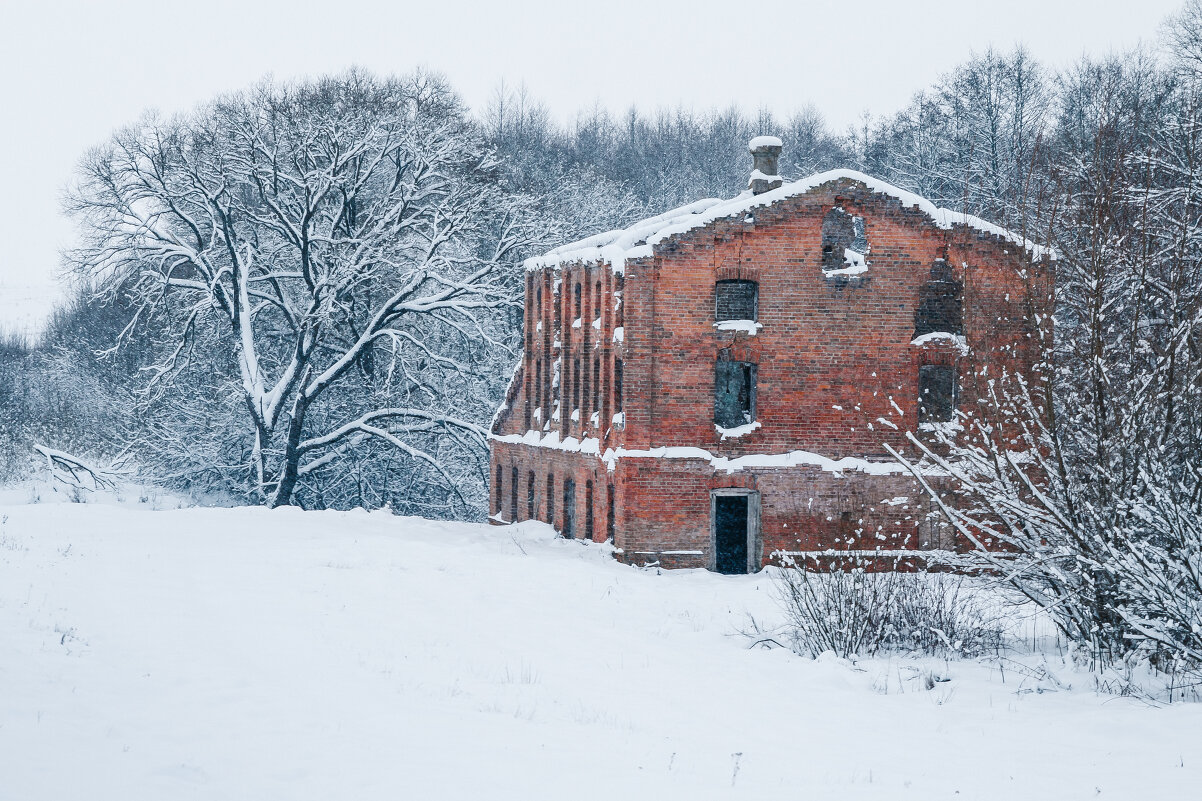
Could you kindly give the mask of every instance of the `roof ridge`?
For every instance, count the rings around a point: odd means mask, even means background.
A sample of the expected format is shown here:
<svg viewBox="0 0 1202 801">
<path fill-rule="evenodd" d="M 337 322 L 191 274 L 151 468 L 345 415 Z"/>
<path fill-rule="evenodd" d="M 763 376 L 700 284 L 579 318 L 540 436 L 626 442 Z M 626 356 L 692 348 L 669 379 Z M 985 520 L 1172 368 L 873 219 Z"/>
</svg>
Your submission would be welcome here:
<svg viewBox="0 0 1202 801">
<path fill-rule="evenodd" d="M 1026 249 L 1036 260 L 1045 257 L 1055 258 L 1055 251 L 975 215 L 942 208 L 919 195 L 858 171 L 847 169 L 835 169 L 808 176 L 757 195 L 747 191 L 726 200 L 707 198 L 637 221 L 628 227 L 597 234 L 559 247 L 525 261 L 527 271 L 579 262 L 590 263 L 608 262 L 615 272 L 623 272 L 626 261 L 650 256 L 655 245 L 671 236 L 705 226 L 709 223 L 806 193 L 822 185 L 840 180 L 850 180 L 864 185 L 872 192 L 893 197 L 905 206 L 916 207 L 928 216 L 937 227 L 950 230 L 954 225 L 964 225 L 1007 240 Z"/>
</svg>

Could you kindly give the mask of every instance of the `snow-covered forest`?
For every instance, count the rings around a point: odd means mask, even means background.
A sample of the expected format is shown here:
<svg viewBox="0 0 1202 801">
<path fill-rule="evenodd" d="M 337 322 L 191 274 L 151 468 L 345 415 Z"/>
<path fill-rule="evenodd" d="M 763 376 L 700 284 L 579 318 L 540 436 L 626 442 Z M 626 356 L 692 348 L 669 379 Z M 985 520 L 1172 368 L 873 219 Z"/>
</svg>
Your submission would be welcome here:
<svg viewBox="0 0 1202 801">
<path fill-rule="evenodd" d="M 487 508 L 487 425 L 505 390 L 521 340 L 521 260 L 551 247 L 704 197 L 729 197 L 746 187 L 748 139 L 774 133 L 786 143 L 781 168 L 786 180 L 837 167 L 860 169 L 952 209 L 978 215 L 1056 249 L 1054 330 L 1031 306 L 1031 330 L 1044 338 L 1037 376 L 996 376 L 988 403 L 964 411 L 964 434 L 933 448 L 915 440 L 924 460 L 956 478 L 966 503 L 940 503 L 949 523 L 966 537 L 1006 543 L 1007 559 L 981 554 L 1018 595 L 1048 611 L 1059 630 L 1098 665 L 1139 658 L 1166 670 L 1202 662 L 1202 300 L 1202 2 L 1191 0 L 1152 44 L 1130 52 L 1085 57 L 1054 71 L 1020 48 L 981 52 L 915 95 L 904 109 L 834 132 L 815 108 L 786 119 L 738 108 L 583 111 L 570 121 L 557 120 L 522 88 L 500 84 L 487 108 L 467 108 L 444 78 L 424 70 L 389 78 L 357 70 L 299 82 L 264 81 L 176 116 L 139 118 L 83 156 L 65 202 L 82 238 L 65 258 L 79 288 L 38 341 L 0 340 L 0 485 L 66 469 L 82 498 L 99 482 L 133 478 L 205 504 L 295 505 L 308 509 L 383 509 L 435 519 L 482 520 Z"/>
</svg>

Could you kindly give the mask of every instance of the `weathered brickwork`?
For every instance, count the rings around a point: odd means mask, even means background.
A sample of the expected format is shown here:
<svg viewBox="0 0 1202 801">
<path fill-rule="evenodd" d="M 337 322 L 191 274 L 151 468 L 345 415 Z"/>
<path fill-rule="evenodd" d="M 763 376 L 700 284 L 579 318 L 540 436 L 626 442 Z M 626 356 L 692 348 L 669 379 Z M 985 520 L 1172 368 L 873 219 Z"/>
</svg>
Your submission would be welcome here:
<svg viewBox="0 0 1202 801">
<path fill-rule="evenodd" d="M 1003 368 L 1030 371 L 1036 351 L 1026 312 L 1037 270 L 1024 247 L 968 226 L 938 227 L 927 214 L 853 180 L 840 180 L 674 235 L 616 271 L 607 263 L 573 263 L 527 272 L 524 355 L 505 405 L 493 426 L 493 519 L 502 522 L 535 518 L 601 542 L 612 536 L 623 560 L 677 567 L 715 567 L 719 538 L 713 523 L 715 493 L 745 491 L 749 499 L 750 567 L 764 564 L 780 552 L 811 554 L 832 550 L 881 551 L 899 564 L 914 564 L 925 551 L 962 548 L 941 525 L 928 519 L 929 503 L 912 478 L 892 469 L 884 443 L 909 453 L 905 432 L 918 430 L 920 373 L 929 364 L 952 368 L 962 409 L 981 393 L 982 374 L 995 377 Z M 728 437 L 715 426 L 715 362 L 721 358 L 754 365 L 754 424 Z M 832 270 L 829 242 L 824 257 L 823 222 L 832 209 L 841 209 L 862 228 L 869 250 L 863 270 Z M 757 282 L 759 325 L 721 331 L 715 323 L 715 284 L 731 278 Z M 813 458 L 851 459 L 870 469 L 836 469 Z M 801 451 L 809 454 L 790 467 L 769 457 Z M 574 500 L 565 506 L 564 488 L 570 480 Z"/>
</svg>

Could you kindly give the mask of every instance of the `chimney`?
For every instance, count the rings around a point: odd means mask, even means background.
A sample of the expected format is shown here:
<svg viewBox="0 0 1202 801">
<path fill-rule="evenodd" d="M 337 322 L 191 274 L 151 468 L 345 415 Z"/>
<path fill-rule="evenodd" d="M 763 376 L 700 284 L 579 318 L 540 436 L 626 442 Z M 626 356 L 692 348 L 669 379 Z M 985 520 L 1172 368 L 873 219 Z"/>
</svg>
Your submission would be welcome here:
<svg viewBox="0 0 1202 801">
<path fill-rule="evenodd" d="M 781 186 L 783 182 L 778 173 L 778 162 L 782 149 L 782 141 L 776 136 L 758 136 L 749 141 L 749 149 L 754 159 L 753 167 L 748 186 L 756 196 Z"/>
</svg>

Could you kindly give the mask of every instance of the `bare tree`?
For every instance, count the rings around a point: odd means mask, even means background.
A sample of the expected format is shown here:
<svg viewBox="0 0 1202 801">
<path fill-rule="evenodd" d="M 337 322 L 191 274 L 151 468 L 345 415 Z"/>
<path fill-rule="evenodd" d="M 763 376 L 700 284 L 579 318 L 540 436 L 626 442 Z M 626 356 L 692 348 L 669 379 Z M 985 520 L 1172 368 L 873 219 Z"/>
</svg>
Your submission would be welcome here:
<svg viewBox="0 0 1202 801">
<path fill-rule="evenodd" d="M 161 320 L 162 354 L 149 369 L 147 395 L 186 391 L 187 377 L 223 369 L 199 353 L 229 359 L 230 391 L 241 400 L 241 430 L 250 444 L 246 458 L 254 493 L 270 505 L 288 504 L 301 481 L 374 439 L 440 474 L 452 489 L 458 483 L 429 443 L 449 438 L 468 452 L 482 450 L 497 361 L 488 350 L 513 346 L 503 311 L 515 304 L 515 264 L 528 242 L 523 200 L 501 190 L 494 161 L 442 80 L 425 74 L 383 81 L 355 72 L 317 82 L 281 85 L 268 82 L 172 120 L 148 117 L 87 155 L 68 203 L 84 230 L 86 244 L 73 254 L 73 265 L 112 293 L 133 298 L 134 316 L 125 337 L 148 319 Z"/>
</svg>

